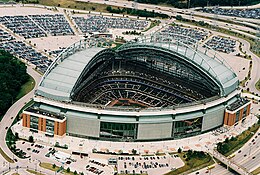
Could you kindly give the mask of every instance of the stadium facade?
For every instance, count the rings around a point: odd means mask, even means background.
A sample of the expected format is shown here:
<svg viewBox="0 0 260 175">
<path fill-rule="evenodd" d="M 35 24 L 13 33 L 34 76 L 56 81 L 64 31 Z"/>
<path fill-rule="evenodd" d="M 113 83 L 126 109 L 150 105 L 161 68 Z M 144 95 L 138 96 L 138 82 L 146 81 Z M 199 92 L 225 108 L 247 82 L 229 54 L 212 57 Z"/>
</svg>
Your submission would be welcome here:
<svg viewBox="0 0 260 175">
<path fill-rule="evenodd" d="M 188 40 L 180 40 L 158 35 L 151 35 L 125 44 L 116 49 L 107 48 L 107 41 L 96 39 L 86 39 L 70 46 L 59 55 L 44 75 L 34 96 L 34 104 L 23 111 L 23 126 L 35 132 L 41 131 L 48 135 L 69 135 L 97 139 L 107 139 L 123 141 L 144 141 L 153 140 L 176 139 L 200 134 L 224 125 L 233 126 L 236 122 L 243 121 L 250 112 L 250 101 L 241 98 L 238 78 L 229 66 L 213 52 L 209 48 L 199 49 L 197 44 L 192 45 L 187 44 Z"/>
</svg>

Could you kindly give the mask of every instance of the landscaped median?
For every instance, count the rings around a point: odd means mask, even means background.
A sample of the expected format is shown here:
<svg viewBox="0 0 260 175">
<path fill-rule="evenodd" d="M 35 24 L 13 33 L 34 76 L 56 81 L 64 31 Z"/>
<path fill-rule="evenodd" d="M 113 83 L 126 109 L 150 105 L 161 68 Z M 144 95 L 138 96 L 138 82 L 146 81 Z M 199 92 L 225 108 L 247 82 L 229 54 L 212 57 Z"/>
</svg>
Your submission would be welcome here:
<svg viewBox="0 0 260 175">
<path fill-rule="evenodd" d="M 256 175 L 260 174 L 260 167 L 259 167 L 250 173 L 254 174 L 252 175 Z"/>
<path fill-rule="evenodd" d="M 26 171 L 32 174 L 39 175 L 45 175 L 45 174 L 32 170 L 28 169 Z"/>
<path fill-rule="evenodd" d="M 190 150 L 186 152 L 181 152 L 181 149 L 178 154 L 181 159 L 185 162 L 185 165 L 182 167 L 168 173 L 165 175 L 178 175 L 183 173 L 187 174 L 193 172 L 211 165 L 215 163 L 212 157 L 207 153 L 200 151 L 194 151 Z"/>
<path fill-rule="evenodd" d="M 248 128 L 248 130 L 243 131 L 241 134 L 235 137 L 231 137 L 229 140 L 228 138 L 223 142 L 219 142 L 217 145 L 217 151 L 224 155 L 224 156 L 228 156 L 230 155 L 241 148 L 245 143 L 249 141 L 254 134 L 255 133 L 258 131 L 260 124 L 260 120 L 258 120 L 258 123 L 257 123 L 252 126 Z"/>
<path fill-rule="evenodd" d="M 260 91 L 260 79 L 256 82 L 255 86 L 258 91 Z"/>
<path fill-rule="evenodd" d="M 40 167 L 53 171 L 56 171 L 60 169 L 60 167 L 56 166 L 52 165 L 54 164 L 48 163 L 43 163 L 45 162 L 39 164 Z"/>
<path fill-rule="evenodd" d="M 1 147 L 0 149 L 0 153 L 2 156 L 2 157 L 6 158 L 4 159 L 10 163 L 14 163 L 14 160 L 13 160 L 8 156 L 6 154 L 2 149 Z"/>
<path fill-rule="evenodd" d="M 42 163 L 39 164 L 40 167 L 53 171 L 58 171 L 63 172 L 64 175 L 84 175 L 84 173 L 80 172 L 82 173 L 78 173 L 77 171 L 72 172 L 69 167 L 66 169 L 60 168 L 62 167 L 57 166 L 54 164 L 42 162 Z"/>
</svg>

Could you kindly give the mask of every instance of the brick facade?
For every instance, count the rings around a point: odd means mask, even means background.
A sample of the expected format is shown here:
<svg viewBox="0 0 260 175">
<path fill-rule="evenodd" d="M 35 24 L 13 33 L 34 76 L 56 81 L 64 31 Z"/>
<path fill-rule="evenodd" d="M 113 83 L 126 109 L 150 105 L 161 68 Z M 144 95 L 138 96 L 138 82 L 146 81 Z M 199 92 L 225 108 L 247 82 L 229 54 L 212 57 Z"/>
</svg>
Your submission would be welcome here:
<svg viewBox="0 0 260 175">
<path fill-rule="evenodd" d="M 244 108 L 241 108 L 241 109 L 235 112 L 232 112 L 232 113 L 228 111 L 225 111 L 224 118 L 224 125 L 232 126 L 233 125 L 237 122 L 236 119 L 236 114 L 239 113 L 238 120 L 239 121 L 240 121 L 244 118 L 243 117 Z M 250 114 L 250 110 L 251 104 L 251 103 L 247 105 L 249 106 L 246 106 L 246 115 L 244 117 L 248 116 Z"/>
</svg>

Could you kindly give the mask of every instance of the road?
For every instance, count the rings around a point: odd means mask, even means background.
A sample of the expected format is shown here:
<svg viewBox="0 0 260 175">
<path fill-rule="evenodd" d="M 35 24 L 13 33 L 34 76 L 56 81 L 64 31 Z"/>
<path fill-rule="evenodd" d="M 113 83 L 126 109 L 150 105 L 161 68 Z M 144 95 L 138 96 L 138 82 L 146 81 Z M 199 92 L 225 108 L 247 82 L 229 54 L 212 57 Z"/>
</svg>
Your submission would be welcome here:
<svg viewBox="0 0 260 175">
<path fill-rule="evenodd" d="M 23 97 L 14 103 L 8 110 L 0 123 L 0 137 L 1 143 L 0 141 L 0 146 L 5 153 L 11 158 L 15 158 L 19 161 L 18 162 L 9 164 L 6 161 L 1 155 L 0 158 L 0 162 L 1 162 L 0 166 L 0 170 L 5 171 L 3 170 L 8 170 L 10 165 L 10 168 L 23 167 L 27 167 L 27 166 L 32 169 L 35 169 L 39 163 L 36 158 L 34 160 L 32 156 L 32 160 L 29 164 L 28 159 L 21 159 L 17 157 L 11 152 L 7 146 L 5 140 L 4 142 L 7 133 L 7 129 L 4 128 L 9 127 L 10 127 L 21 108 L 28 102 L 30 101 L 34 94 L 35 89 L 36 90 L 41 79 L 41 75 L 34 71 L 32 65 L 28 65 L 30 66 L 27 66 L 27 73 L 34 78 L 35 82 L 36 82 L 35 86 L 32 91 L 27 94 Z M 38 170 L 47 174 L 54 174 L 54 172 L 49 170 L 38 167 Z M 42 158 L 40 159 L 45 159 L 43 158 Z"/>
<path fill-rule="evenodd" d="M 260 92 L 256 89 L 255 85 L 256 83 L 260 78 L 260 70 L 259 72 L 260 65 L 260 61 L 259 57 L 255 55 L 255 54 L 250 51 L 250 43 L 244 40 L 240 40 L 243 41 L 244 46 L 243 47 L 243 51 L 247 51 L 245 52 L 249 55 L 251 55 L 252 59 L 252 63 L 251 78 L 246 85 L 246 88 L 249 88 L 250 92 L 253 92 L 260 95 Z"/>
<path fill-rule="evenodd" d="M 260 134 L 260 130 L 259 128 L 258 132 L 254 133 L 254 136 L 239 150 L 235 152 L 235 157 L 231 159 L 235 162 L 236 162 L 241 165 L 245 168 L 250 172 L 259 167 L 260 157 L 260 138 L 259 140 Z"/>
<path fill-rule="evenodd" d="M 199 175 L 234 175 L 233 173 L 227 170 L 228 169 L 216 163 L 214 168 L 209 170 L 206 168 L 204 168 L 189 174 L 190 175 L 196 175 L 197 172 L 199 172 Z"/>
<path fill-rule="evenodd" d="M 32 69 L 32 66 L 28 66 L 27 70 L 30 75 L 35 79 L 36 85 L 33 90 L 15 103 L 13 105 L 7 112 L 0 123 L 0 138 L 2 141 L 6 139 L 5 138 L 7 130 L 4 128 L 11 126 L 14 119 L 17 115 L 19 111 L 24 105 L 27 102 L 32 98 L 35 91 L 41 78 L 41 76 Z M 260 162 L 260 156 L 255 156 L 260 154 L 259 151 L 259 144 L 260 142 L 258 138 L 255 146 L 249 144 L 254 144 L 251 142 L 247 143 L 241 150 L 241 152 L 236 155 L 233 160 L 239 164 L 246 168 L 250 171 L 254 169 L 257 165 L 259 166 L 258 162 Z M 250 91 L 254 92 L 258 92 L 255 87 L 255 82 L 259 80 L 260 74 L 259 68 L 260 66 L 260 62 L 259 58 L 250 51 L 250 46 L 248 42 L 243 40 L 242 43 L 244 44 L 243 49 L 248 54 L 252 56 L 253 66 L 251 76 L 251 80 L 249 80 L 246 87 L 250 88 Z M 22 166 L 31 166 L 33 169 L 38 162 L 34 163 L 28 163 L 28 160 L 24 160 L 17 158 L 18 162 L 11 165 L 11 167 Z M 5 142 L 0 142 L 0 146 L 9 157 L 13 157 L 12 152 L 8 148 Z M 211 174 L 217 173 L 226 174 L 230 174 L 222 167 L 217 165 L 212 171 Z M 147 9 L 153 6 L 151 9 L 158 10 L 158 7 L 151 5 L 142 4 L 138 4 L 138 8 L 142 7 Z M 122 1 L 107 1 L 118 4 L 119 3 L 127 3 L 132 5 L 132 2 Z M 42 172 L 50 173 L 50 171 L 42 169 Z M 201 18 L 194 17 L 197 21 L 205 18 Z M 252 161 L 252 157 L 256 157 L 254 161 Z M 162 9 L 166 9 L 166 7 L 159 7 Z M 176 11 L 181 11 L 180 9 L 176 9 Z M 4 161 L 2 156 L 0 160 Z M 173 13 L 168 11 L 167 11 L 167 13 Z M 250 151 L 250 157 L 249 154 L 249 149 Z M 190 18 L 189 15 L 186 16 Z M 243 155 L 247 154 L 247 156 Z M 93 1 L 99 1 L 95 0 Z M 13 117 L 13 119 L 10 118 Z M 205 170 L 200 170 L 203 171 Z"/>
<path fill-rule="evenodd" d="M 236 32 L 250 37 L 255 38 L 255 36 L 247 33 L 247 31 L 249 31 L 254 33 L 257 31 L 253 29 L 252 28 L 241 25 L 231 24 L 231 25 L 225 22 L 223 22 L 219 21 L 215 22 L 211 19 L 210 19 L 194 16 L 196 14 L 201 15 L 207 17 L 214 17 L 214 14 L 204 13 L 196 11 L 192 9 L 179 9 L 171 7 L 165 7 L 156 5 L 148 4 L 136 3 L 137 5 L 137 9 L 143 10 L 145 9 L 150 11 L 154 10 L 159 13 L 163 13 L 168 15 L 171 16 L 182 15 L 184 18 L 189 19 L 194 19 L 192 20 L 199 21 L 203 21 L 208 23 L 214 26 L 217 22 L 218 27 L 224 28 L 229 30 L 230 29 L 234 30 Z M 122 7 L 133 8 L 133 2 L 131 1 L 117 0 L 111 0 L 107 1 L 101 0 L 93 0 L 90 2 L 104 4 Z M 238 18 L 239 20 L 250 22 L 254 21 L 255 22 L 260 23 L 260 20 L 256 19 L 242 18 Z M 230 20 L 234 21 L 234 17 L 230 16 L 226 16 L 222 15 L 221 18 L 222 19 Z M 86 2 L 89 0 L 79 0 L 78 1 Z M 191 17 L 191 13 L 193 14 L 192 18 Z"/>
</svg>

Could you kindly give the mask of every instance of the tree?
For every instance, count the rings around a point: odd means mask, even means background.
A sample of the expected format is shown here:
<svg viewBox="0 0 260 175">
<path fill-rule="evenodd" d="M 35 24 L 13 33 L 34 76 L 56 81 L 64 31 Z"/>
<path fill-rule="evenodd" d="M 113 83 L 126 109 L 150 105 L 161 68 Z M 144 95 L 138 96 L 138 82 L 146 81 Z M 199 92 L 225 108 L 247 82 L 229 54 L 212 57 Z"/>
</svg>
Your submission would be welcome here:
<svg viewBox="0 0 260 175">
<path fill-rule="evenodd" d="M 22 85 L 28 81 L 29 77 L 27 73 L 26 72 L 26 68 L 25 64 L 19 61 L 19 60 L 9 53 L 2 50 L 0 50 L 0 98 L 1 96 L 0 105 L 0 116 L 3 115 L 16 99 L 17 96 L 20 90 Z"/>
<path fill-rule="evenodd" d="M 33 141 L 34 143 L 34 139 L 33 136 L 29 136 L 29 137 L 28 141 L 32 143 Z"/>
<path fill-rule="evenodd" d="M 73 174 L 76 175 L 77 175 L 77 171 L 75 170 Z"/>
<path fill-rule="evenodd" d="M 176 15 L 176 20 L 182 21 L 181 20 L 183 19 L 181 15 Z"/>
<path fill-rule="evenodd" d="M 182 151 L 183 150 L 179 147 L 178 149 L 178 153 L 181 153 Z"/>
<path fill-rule="evenodd" d="M 70 169 L 69 166 L 66 170 L 67 173 L 70 173 Z"/>
<path fill-rule="evenodd" d="M 56 168 L 56 164 L 53 164 L 52 167 L 54 170 Z"/>
<path fill-rule="evenodd" d="M 132 154 L 136 155 L 137 154 L 137 150 L 133 149 L 132 150 Z"/>
<path fill-rule="evenodd" d="M 18 140 L 19 139 L 19 135 L 16 131 L 15 133 L 15 139 Z"/>
<path fill-rule="evenodd" d="M 112 7 L 111 6 L 107 6 L 106 10 L 109 12 L 113 11 L 112 10 Z"/>
</svg>

